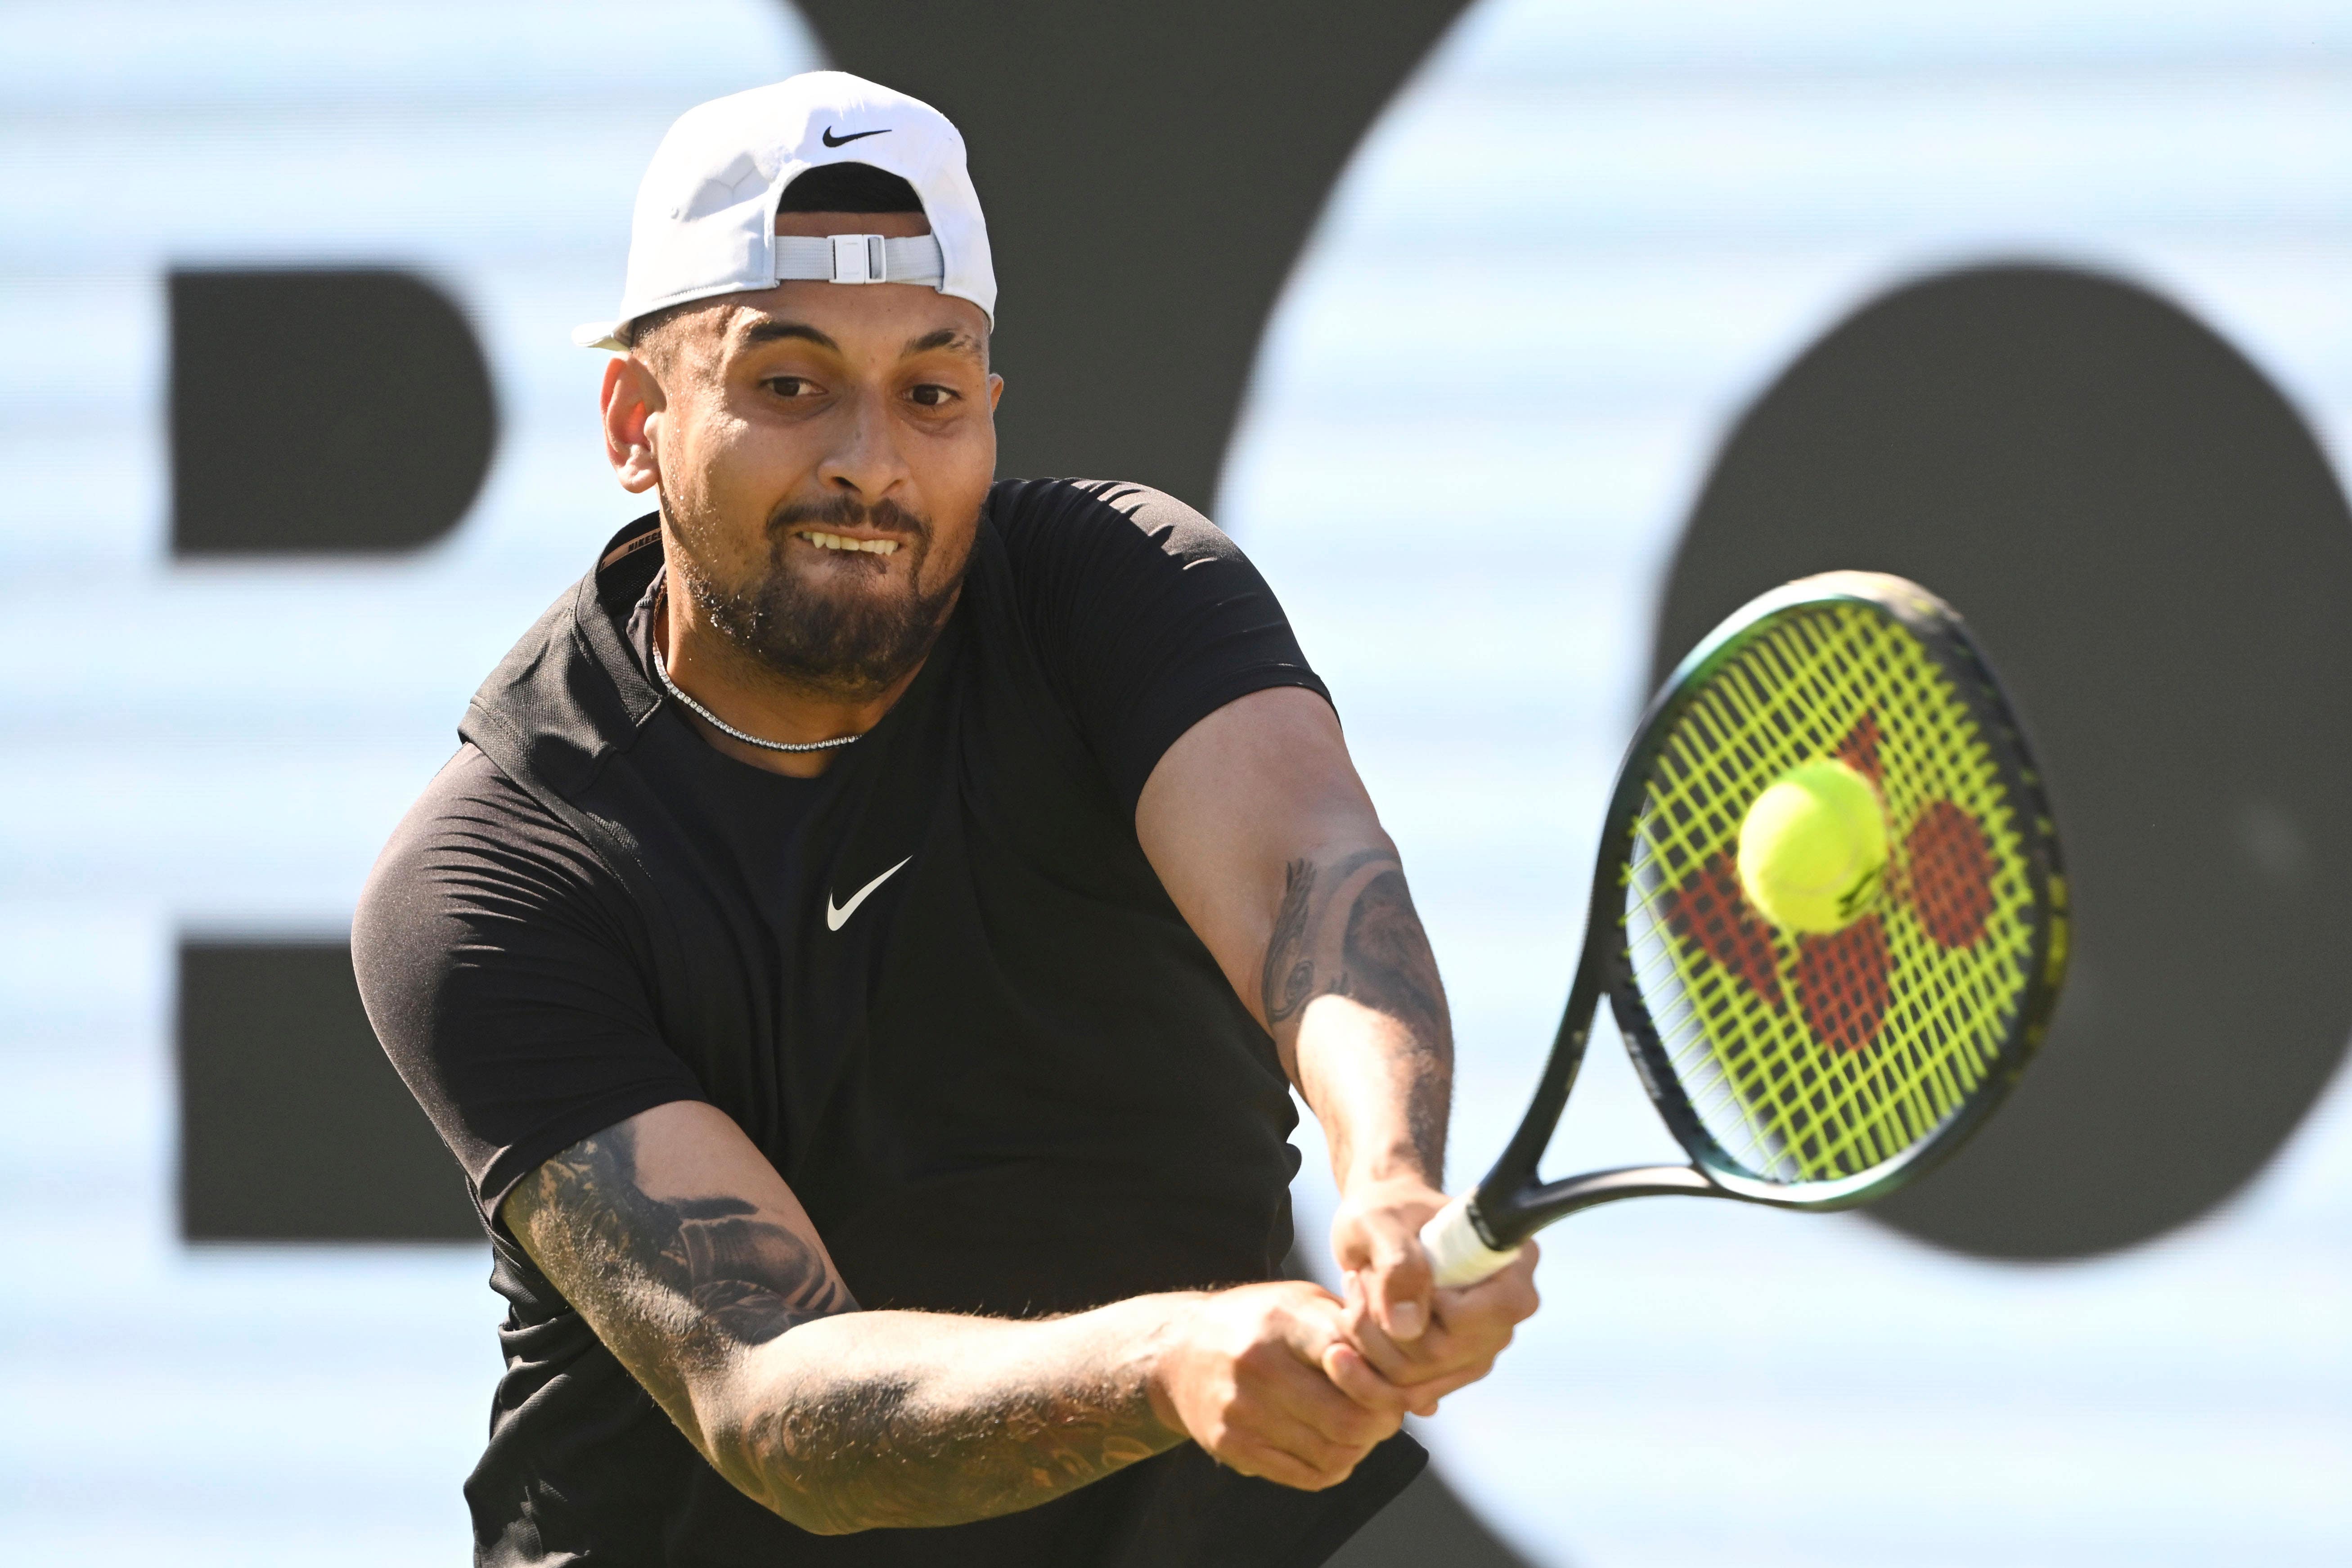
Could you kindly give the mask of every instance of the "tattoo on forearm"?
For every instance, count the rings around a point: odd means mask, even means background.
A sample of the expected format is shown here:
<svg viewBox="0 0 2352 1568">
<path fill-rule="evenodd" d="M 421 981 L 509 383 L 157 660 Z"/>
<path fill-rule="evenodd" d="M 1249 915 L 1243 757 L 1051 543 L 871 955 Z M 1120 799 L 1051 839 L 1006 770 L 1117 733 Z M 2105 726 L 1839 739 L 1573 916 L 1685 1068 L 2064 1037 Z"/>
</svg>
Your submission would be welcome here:
<svg viewBox="0 0 2352 1568">
<path fill-rule="evenodd" d="M 1262 1004 L 1270 1026 L 1292 1017 L 1311 994 L 1315 966 L 1306 952 L 1309 908 L 1317 877 L 1312 861 L 1299 858 L 1286 865 L 1285 893 L 1267 947 L 1262 979 Z"/>
<path fill-rule="evenodd" d="M 1433 1177 L 1442 1165 L 1451 1068 L 1450 1020 L 1438 970 L 1398 861 L 1389 850 L 1360 850 L 1327 868 L 1303 858 L 1286 866 L 1285 891 L 1266 948 L 1260 998 L 1270 1028 L 1294 1019 L 1317 995 L 1345 995 L 1404 1025 L 1414 1059 L 1406 1065 L 1415 1082 L 1408 1109 L 1411 1136 Z"/>
<path fill-rule="evenodd" d="M 1433 1043 L 1449 1035 L 1448 1016 L 1435 962 L 1400 868 L 1382 869 L 1360 891 L 1349 909 L 1342 949 L 1345 969 L 1332 988 L 1406 1024 L 1416 1040 Z"/>
<path fill-rule="evenodd" d="M 1073 1367 L 1059 1384 L 1024 1365 L 1021 1374 L 942 1402 L 925 1380 L 919 1356 L 891 1372 L 829 1366 L 802 1372 L 725 1443 L 692 1429 L 689 1380 L 814 1319 L 857 1310 L 857 1304 L 813 1245 L 740 1198 L 656 1198 L 639 1181 L 635 1133 L 625 1123 L 581 1142 L 543 1165 L 509 1197 L 502 1214 L 531 1256 L 594 1325 L 608 1346 L 730 1479 L 789 1518 L 826 1531 L 958 1522 L 1027 1508 L 1174 1445 L 1181 1438 L 1160 1426 L 1139 1381 L 1092 1364 Z"/>
<path fill-rule="evenodd" d="M 1435 961 L 1399 868 L 1380 872 L 1350 906 L 1343 944 L 1347 968 L 1341 981 L 1348 995 L 1405 1024 L 1414 1049 L 1414 1088 L 1407 1100 L 1408 1132 L 1429 1180 L 1442 1182 L 1452 1065 L 1450 1019 Z"/>
<path fill-rule="evenodd" d="M 1160 1426 L 1139 1388 L 1080 1377 L 1063 1386 L 1042 1385 L 1033 1375 L 1004 1380 L 983 1402 L 948 1411 L 930 1405 L 910 1380 L 836 1384 L 817 1399 L 772 1411 L 752 1436 L 769 1473 L 794 1489 L 801 1516 L 822 1529 L 918 1528 L 1002 1514 L 1029 1508 L 1174 1446 L 1181 1437 Z"/>
<path fill-rule="evenodd" d="M 1434 1042 L 1451 1036 L 1441 981 L 1398 861 L 1387 851 L 1357 851 L 1326 871 L 1308 859 L 1294 859 L 1286 868 L 1286 886 L 1264 961 L 1261 1001 L 1270 1025 L 1286 1021 L 1317 995 L 1333 994 L 1349 996 L 1409 1026 L 1417 1039 Z M 1344 922 L 1336 963 L 1317 964 L 1317 956 L 1335 914 Z M 1353 886 L 1358 873 L 1384 860 L 1373 875 Z"/>
</svg>

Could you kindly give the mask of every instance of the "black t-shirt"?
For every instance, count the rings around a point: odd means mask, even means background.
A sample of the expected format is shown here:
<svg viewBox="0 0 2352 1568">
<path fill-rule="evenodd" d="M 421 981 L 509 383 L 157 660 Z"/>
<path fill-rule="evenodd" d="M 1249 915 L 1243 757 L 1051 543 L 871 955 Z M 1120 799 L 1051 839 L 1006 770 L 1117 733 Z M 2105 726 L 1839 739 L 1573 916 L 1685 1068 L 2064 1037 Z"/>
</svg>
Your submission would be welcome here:
<svg viewBox="0 0 2352 1568">
<path fill-rule="evenodd" d="M 1417 1472 L 1423 1456 L 1400 1436 L 1330 1492 L 1304 1494 L 1234 1475 L 1189 1444 L 1033 1510 L 950 1529 L 812 1537 L 750 1501 L 712 1471 L 495 1220 L 514 1183 L 569 1145 L 646 1109 L 688 1099 L 726 1110 L 793 1186 L 861 1306 L 1024 1316 L 1079 1310 L 1139 1294 L 1273 1278 L 1288 1246 L 1293 1109 L 1274 1047 L 1166 895 L 1136 841 L 1134 804 L 1158 758 L 1192 724 L 1237 696 L 1281 685 L 1321 690 L 1265 584 L 1223 534 L 1181 504 L 1138 486 L 1005 480 L 991 491 L 961 602 L 921 672 L 881 722 L 818 779 L 782 778 L 711 749 L 661 692 L 648 667 L 649 605 L 662 555 L 651 518 L 632 525 L 512 651 L 469 706 L 459 751 L 398 828 L 362 897 L 353 952 L 370 1016 L 389 1054 L 464 1167 L 494 1243 L 494 1285 L 510 1302 L 488 1448 L 467 1485 L 480 1563 L 502 1564 L 1318 1563 Z"/>
</svg>

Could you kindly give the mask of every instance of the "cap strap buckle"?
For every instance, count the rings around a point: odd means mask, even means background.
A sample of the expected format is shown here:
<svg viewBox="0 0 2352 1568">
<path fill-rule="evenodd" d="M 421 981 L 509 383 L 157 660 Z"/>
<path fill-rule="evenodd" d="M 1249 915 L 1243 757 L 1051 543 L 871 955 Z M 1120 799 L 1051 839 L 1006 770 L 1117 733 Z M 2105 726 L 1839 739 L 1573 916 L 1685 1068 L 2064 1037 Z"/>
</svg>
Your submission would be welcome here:
<svg viewBox="0 0 2352 1568">
<path fill-rule="evenodd" d="M 828 237 L 832 249 L 832 282 L 846 284 L 881 283 L 889 280 L 884 237 L 877 234 L 845 234 Z"/>
<path fill-rule="evenodd" d="M 846 234 L 824 237 L 776 236 L 774 243 L 776 281 L 805 280 L 856 284 L 894 282 L 938 286 L 942 280 L 945 262 L 936 236 L 889 237 L 868 234 Z"/>
</svg>

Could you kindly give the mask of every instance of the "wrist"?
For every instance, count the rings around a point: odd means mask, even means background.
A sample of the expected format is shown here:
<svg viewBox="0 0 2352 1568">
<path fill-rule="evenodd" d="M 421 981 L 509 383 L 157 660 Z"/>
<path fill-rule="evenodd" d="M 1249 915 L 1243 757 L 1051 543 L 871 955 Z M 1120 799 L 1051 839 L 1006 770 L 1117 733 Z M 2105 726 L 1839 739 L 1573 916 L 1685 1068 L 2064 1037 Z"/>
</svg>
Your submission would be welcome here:
<svg viewBox="0 0 2352 1568">
<path fill-rule="evenodd" d="M 1177 1386 L 1203 1298 L 1196 1293 L 1161 1297 L 1153 1303 L 1162 1309 L 1144 1334 L 1138 1349 L 1139 1375 L 1147 1407 L 1153 1420 L 1172 1438 L 1180 1441 L 1190 1437 L 1177 1396 Z"/>
<path fill-rule="evenodd" d="M 1379 1159 L 1354 1164 L 1337 1183 L 1342 1201 L 1383 1204 L 1433 1197 L 1442 1202 L 1444 1194 L 1433 1173 L 1425 1169 L 1417 1153 L 1408 1150 L 1396 1151 Z"/>
</svg>

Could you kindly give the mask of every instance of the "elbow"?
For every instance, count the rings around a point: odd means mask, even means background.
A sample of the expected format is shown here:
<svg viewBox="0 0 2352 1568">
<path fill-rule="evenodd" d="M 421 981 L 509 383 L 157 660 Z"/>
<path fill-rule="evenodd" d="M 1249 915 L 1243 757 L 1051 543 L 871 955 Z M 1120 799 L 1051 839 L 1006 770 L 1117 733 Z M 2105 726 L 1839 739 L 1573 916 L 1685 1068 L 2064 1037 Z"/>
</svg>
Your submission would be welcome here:
<svg viewBox="0 0 2352 1568">
<path fill-rule="evenodd" d="M 845 1518 L 818 1505 L 816 1500 L 805 1494 L 770 1488 L 753 1493 L 754 1500 L 798 1529 L 813 1535 L 832 1536 L 854 1534 L 870 1527 L 865 1522 Z"/>
<path fill-rule="evenodd" d="M 827 1536 L 847 1535 L 860 1532 L 868 1528 L 866 1524 L 807 1515 L 805 1510 L 800 1517 L 780 1509 L 776 1510 L 788 1521 L 808 1533 Z"/>
<path fill-rule="evenodd" d="M 764 1411 L 705 1425 L 702 1447 L 707 1460 L 737 1489 L 796 1528 L 813 1534 L 828 1536 L 855 1533 L 870 1527 L 828 1503 L 829 1488 L 822 1466 L 803 1458 L 792 1440 L 792 1419 L 786 1412 Z"/>
</svg>

